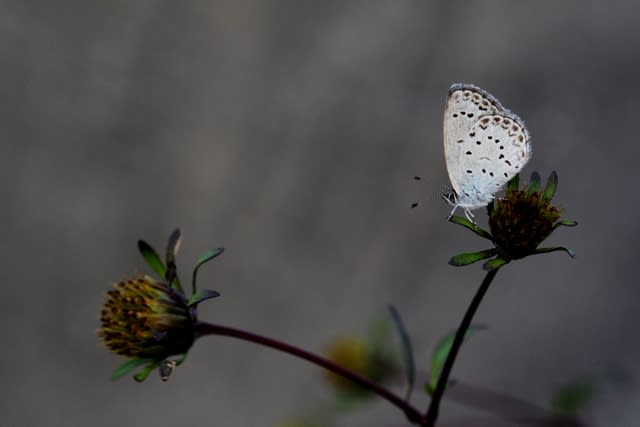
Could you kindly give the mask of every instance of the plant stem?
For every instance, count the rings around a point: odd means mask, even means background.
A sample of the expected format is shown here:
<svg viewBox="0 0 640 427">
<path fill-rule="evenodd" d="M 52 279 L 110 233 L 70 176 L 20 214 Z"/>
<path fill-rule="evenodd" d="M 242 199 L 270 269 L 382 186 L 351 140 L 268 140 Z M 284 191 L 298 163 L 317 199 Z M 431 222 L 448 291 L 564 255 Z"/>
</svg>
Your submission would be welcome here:
<svg viewBox="0 0 640 427">
<path fill-rule="evenodd" d="M 251 342 L 278 350 L 295 356 L 304 359 L 340 375 L 365 388 L 385 399 L 403 411 L 409 421 L 418 425 L 424 426 L 425 419 L 419 410 L 414 407 L 407 401 L 378 384 L 325 358 L 291 345 L 274 339 L 249 332 L 225 326 L 203 322 L 198 322 L 196 326 L 196 336 L 200 337 L 208 335 L 220 335 L 239 339 Z"/>
<path fill-rule="evenodd" d="M 497 268 L 487 273 L 470 304 L 462 320 L 454 338 L 451 349 L 444 364 L 435 389 L 425 418 L 426 422 L 425 427 L 434 427 L 439 413 L 439 406 L 445 390 L 448 383 L 450 374 L 458 352 L 464 340 L 465 335 L 478 308 L 484 296 L 497 272 Z"/>
</svg>

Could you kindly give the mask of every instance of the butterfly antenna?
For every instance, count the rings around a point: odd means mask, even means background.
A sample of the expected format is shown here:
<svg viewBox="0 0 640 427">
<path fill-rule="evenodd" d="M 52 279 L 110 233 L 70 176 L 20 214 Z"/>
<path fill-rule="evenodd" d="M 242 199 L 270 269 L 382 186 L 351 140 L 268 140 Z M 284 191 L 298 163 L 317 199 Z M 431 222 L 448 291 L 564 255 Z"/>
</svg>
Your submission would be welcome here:
<svg viewBox="0 0 640 427">
<path fill-rule="evenodd" d="M 415 202 L 411 204 L 411 207 L 412 209 L 417 207 L 420 203 L 421 202 Z M 414 176 L 413 179 L 417 181 L 419 181 L 423 179 L 419 176 Z"/>
</svg>

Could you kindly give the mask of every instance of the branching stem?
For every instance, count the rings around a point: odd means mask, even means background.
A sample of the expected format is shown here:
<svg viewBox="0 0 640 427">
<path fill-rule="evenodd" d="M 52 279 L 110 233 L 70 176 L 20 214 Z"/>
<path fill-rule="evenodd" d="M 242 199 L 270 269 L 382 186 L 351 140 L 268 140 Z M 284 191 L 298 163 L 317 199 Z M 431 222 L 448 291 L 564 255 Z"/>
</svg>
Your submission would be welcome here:
<svg viewBox="0 0 640 427">
<path fill-rule="evenodd" d="M 303 359 L 329 370 L 367 389 L 385 399 L 403 411 L 409 421 L 415 424 L 422 426 L 426 425 L 424 415 L 407 401 L 384 387 L 374 382 L 327 359 L 302 349 L 274 339 L 249 332 L 225 326 L 203 322 L 199 322 L 196 327 L 196 331 L 197 337 L 209 335 L 218 335 L 236 338 L 268 347 L 284 352 Z"/>
</svg>

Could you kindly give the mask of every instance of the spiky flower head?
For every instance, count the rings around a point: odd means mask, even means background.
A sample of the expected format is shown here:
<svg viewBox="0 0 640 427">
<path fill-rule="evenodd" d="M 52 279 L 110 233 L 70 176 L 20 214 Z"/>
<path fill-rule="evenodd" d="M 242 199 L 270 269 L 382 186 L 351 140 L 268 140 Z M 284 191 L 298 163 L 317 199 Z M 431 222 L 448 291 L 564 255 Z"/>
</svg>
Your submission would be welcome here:
<svg viewBox="0 0 640 427">
<path fill-rule="evenodd" d="M 101 312 L 101 326 L 98 332 L 104 343 L 113 353 L 132 358 L 164 359 L 173 355 L 187 353 L 195 338 L 194 323 L 189 311 L 186 298 L 167 284 L 157 281 L 145 274 L 116 283 L 113 290 L 108 291 L 106 302 Z"/>
<path fill-rule="evenodd" d="M 223 252 L 223 248 L 217 248 L 206 253 L 197 263 L 193 273 L 191 299 L 185 296 L 178 278 L 175 259 L 180 243 L 181 231 L 177 229 L 170 235 L 165 264 L 151 246 L 142 240 L 138 242 L 138 248 L 145 259 L 152 268 L 165 281 L 159 281 L 148 275 L 140 275 L 120 281 L 107 294 L 106 301 L 101 311 L 100 317 L 101 325 L 97 333 L 107 348 L 115 353 L 130 359 L 115 371 L 112 378 L 117 379 L 139 366 L 146 365 L 134 378 L 139 381 L 146 379 L 150 373 L 158 367 L 162 380 L 167 380 L 172 371 L 185 360 L 188 351 L 196 339 L 197 305 L 204 300 L 219 296 L 218 291 L 208 290 L 196 291 L 196 277 L 199 267 Z M 168 356 L 181 355 L 178 360 L 168 360 Z"/>
<path fill-rule="evenodd" d="M 562 209 L 552 205 L 552 199 L 555 194 L 558 183 L 557 173 L 552 172 L 545 187 L 541 190 L 540 175 L 533 171 L 529 183 L 519 190 L 519 175 L 515 176 L 508 184 L 504 198 L 493 200 L 487 207 L 489 222 L 490 232 L 485 231 L 465 218 L 456 216 L 450 218 L 451 222 L 464 226 L 478 235 L 493 242 L 494 247 L 483 251 L 461 254 L 454 257 L 450 260 L 450 264 L 457 266 L 467 265 L 485 259 L 494 258 L 484 263 L 484 268 L 488 270 L 496 269 L 509 262 L 531 255 L 557 251 L 563 251 L 574 257 L 573 251 L 564 247 L 539 248 L 540 244 L 555 230 L 561 226 L 575 226 L 578 222 L 561 219 Z"/>
</svg>

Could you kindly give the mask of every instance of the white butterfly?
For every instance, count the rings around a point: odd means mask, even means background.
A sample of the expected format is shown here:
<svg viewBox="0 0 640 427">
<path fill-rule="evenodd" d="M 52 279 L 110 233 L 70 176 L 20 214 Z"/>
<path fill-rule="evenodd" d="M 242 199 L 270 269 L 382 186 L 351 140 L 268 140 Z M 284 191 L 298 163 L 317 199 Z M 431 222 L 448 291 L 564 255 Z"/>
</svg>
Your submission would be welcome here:
<svg viewBox="0 0 640 427">
<path fill-rule="evenodd" d="M 487 206 L 510 179 L 520 171 L 529 160 L 532 152 L 529 134 L 523 122 L 519 117 L 502 106 L 494 96 L 476 86 L 468 84 L 455 84 L 450 87 L 444 115 L 444 148 L 447 168 L 453 191 L 442 196 L 453 208 L 450 217 L 458 207 L 464 208 L 465 215 L 472 223 L 474 217 L 470 210 Z"/>
</svg>

